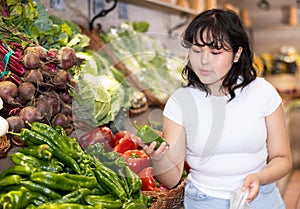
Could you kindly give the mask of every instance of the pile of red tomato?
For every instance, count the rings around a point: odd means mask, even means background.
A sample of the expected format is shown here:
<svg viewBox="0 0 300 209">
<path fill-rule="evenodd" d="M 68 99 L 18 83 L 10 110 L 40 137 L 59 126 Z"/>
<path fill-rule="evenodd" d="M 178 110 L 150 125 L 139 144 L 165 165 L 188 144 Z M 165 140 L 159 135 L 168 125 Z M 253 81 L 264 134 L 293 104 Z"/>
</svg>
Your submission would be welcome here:
<svg viewBox="0 0 300 209">
<path fill-rule="evenodd" d="M 151 164 L 151 159 L 138 144 L 137 140 L 137 136 L 128 131 L 124 130 L 119 131 L 114 135 L 112 131 L 109 127 L 104 126 L 95 129 L 81 136 L 78 140 L 83 149 L 86 149 L 90 144 L 94 144 L 98 142 L 103 143 L 106 151 L 114 151 L 118 152 L 121 156 L 125 158 L 129 167 L 141 178 L 142 182 L 142 191 L 157 191 L 168 190 L 168 188 L 162 184 L 157 181 L 154 175 L 154 170 Z M 157 131 L 161 134 L 163 132 Z"/>
</svg>

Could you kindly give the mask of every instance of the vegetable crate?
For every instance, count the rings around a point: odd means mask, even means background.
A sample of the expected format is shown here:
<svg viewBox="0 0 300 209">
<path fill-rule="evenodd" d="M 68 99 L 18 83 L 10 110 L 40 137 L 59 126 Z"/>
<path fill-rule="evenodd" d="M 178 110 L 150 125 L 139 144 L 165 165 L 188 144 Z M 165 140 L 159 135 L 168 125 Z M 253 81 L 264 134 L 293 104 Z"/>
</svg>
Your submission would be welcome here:
<svg viewBox="0 0 300 209">
<path fill-rule="evenodd" d="M 177 187 L 170 190 L 164 191 L 143 191 L 143 194 L 146 196 L 151 196 L 154 203 L 153 204 L 149 209 L 176 209 L 180 208 L 183 204 L 184 194 L 184 187 L 187 180 L 188 179 L 184 179 Z"/>
</svg>

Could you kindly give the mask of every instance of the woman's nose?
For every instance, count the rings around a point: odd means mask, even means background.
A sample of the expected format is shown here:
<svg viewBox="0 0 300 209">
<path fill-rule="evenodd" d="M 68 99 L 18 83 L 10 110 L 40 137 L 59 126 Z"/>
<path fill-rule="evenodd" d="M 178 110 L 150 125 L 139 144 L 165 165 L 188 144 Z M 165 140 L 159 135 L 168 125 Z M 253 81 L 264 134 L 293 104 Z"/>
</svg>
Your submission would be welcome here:
<svg viewBox="0 0 300 209">
<path fill-rule="evenodd" d="M 207 52 L 203 52 L 202 54 L 201 52 L 200 59 L 201 64 L 208 64 L 209 60 L 208 53 Z"/>
</svg>

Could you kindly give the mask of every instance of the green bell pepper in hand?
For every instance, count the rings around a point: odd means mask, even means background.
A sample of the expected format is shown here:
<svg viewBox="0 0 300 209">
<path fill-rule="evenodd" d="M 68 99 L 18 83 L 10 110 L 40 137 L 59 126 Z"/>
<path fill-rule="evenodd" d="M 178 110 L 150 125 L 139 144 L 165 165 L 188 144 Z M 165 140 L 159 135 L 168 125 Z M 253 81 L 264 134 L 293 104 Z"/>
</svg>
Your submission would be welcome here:
<svg viewBox="0 0 300 209">
<path fill-rule="evenodd" d="M 142 141 L 148 145 L 149 145 L 154 141 L 156 142 L 156 146 L 155 149 L 157 149 L 164 141 L 169 147 L 169 143 L 155 130 L 149 126 L 147 125 L 145 125 L 141 127 L 137 126 L 136 122 L 134 122 L 134 127 L 139 131 L 136 134 L 137 136 L 141 138 Z"/>
</svg>

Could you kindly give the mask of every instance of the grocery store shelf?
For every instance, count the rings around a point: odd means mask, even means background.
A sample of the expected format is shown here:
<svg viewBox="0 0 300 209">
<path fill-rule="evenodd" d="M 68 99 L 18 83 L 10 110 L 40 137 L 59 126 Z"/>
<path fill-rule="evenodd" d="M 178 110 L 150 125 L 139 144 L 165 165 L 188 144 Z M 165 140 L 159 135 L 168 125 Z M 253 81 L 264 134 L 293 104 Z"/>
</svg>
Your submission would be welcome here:
<svg viewBox="0 0 300 209">
<path fill-rule="evenodd" d="M 120 2 L 122 2 L 135 5 L 144 7 L 157 10 L 161 10 L 161 11 L 173 14 L 186 14 L 192 16 L 194 16 L 198 14 L 199 13 L 194 10 L 189 8 L 184 7 L 174 4 L 160 0 L 137 0 L 139 1 L 133 0 L 120 0 Z"/>
</svg>

